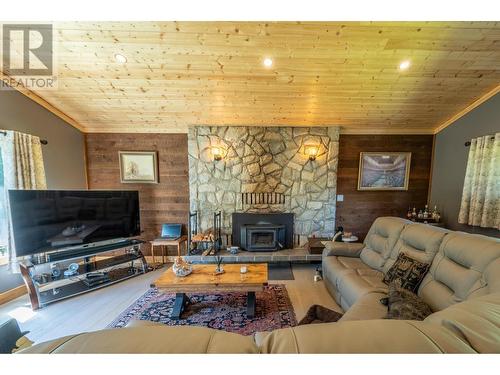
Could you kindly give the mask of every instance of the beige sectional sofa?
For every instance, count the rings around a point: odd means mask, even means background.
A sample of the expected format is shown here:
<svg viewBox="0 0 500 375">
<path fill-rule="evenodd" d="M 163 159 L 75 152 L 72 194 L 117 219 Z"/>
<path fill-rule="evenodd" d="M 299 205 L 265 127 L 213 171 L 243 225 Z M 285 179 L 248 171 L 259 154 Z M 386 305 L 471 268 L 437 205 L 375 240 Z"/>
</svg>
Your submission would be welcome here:
<svg viewBox="0 0 500 375">
<path fill-rule="evenodd" d="M 131 327 L 104 330 L 69 336 L 36 345 L 19 353 L 210 353 L 240 353 L 244 354 L 261 353 L 453 353 L 500 353 L 500 292 L 472 299 L 454 305 L 431 315 L 422 322 L 397 320 L 366 320 L 307 325 L 277 330 L 270 333 L 258 334 L 254 337 L 234 334 L 207 328 L 187 326 L 171 327 L 158 323 L 146 322 L 134 323 Z"/>
<path fill-rule="evenodd" d="M 346 312 L 338 323 L 306 325 L 257 334 L 253 338 L 200 327 L 170 327 L 150 322 L 134 322 L 131 327 L 79 334 L 36 345 L 21 353 L 500 353 L 500 240 L 488 237 L 449 231 L 397 218 L 381 217 L 374 222 L 363 244 L 331 243 L 323 254 L 323 273 L 325 284 L 334 298 Z M 386 296 L 387 285 L 382 282 L 383 276 L 392 265 L 401 251 L 419 260 L 432 263 L 430 269 L 419 287 L 418 294 L 435 311 L 423 321 L 383 320 L 388 308 L 380 303 L 380 298 Z"/>
<path fill-rule="evenodd" d="M 382 282 L 384 276 L 393 264 L 401 251 L 422 262 L 431 263 L 430 269 L 421 284 L 417 294 L 436 312 L 457 303 L 475 297 L 500 291 L 500 240 L 491 237 L 451 231 L 394 217 L 382 217 L 375 220 L 367 235 L 363 244 L 330 243 L 324 251 L 322 264 L 325 285 L 337 302 L 346 312 L 341 320 L 362 320 L 384 318 L 387 310 L 379 301 L 387 291 L 387 285 Z"/>
</svg>

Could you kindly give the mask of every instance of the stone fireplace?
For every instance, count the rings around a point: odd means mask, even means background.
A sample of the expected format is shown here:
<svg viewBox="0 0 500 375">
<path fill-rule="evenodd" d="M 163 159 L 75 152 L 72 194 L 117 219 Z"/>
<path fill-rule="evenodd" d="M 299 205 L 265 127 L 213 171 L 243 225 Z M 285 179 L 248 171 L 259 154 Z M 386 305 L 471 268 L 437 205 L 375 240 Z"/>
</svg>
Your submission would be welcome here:
<svg viewBox="0 0 500 375">
<path fill-rule="evenodd" d="M 190 210 L 198 212 L 199 229 L 203 231 L 212 227 L 213 213 L 222 210 L 222 231 L 227 234 L 232 234 L 232 242 L 239 245 L 241 230 L 235 233 L 232 213 L 285 213 L 293 215 L 292 228 L 285 236 L 291 238 L 291 244 L 284 247 L 293 246 L 293 234 L 304 236 L 316 235 L 321 236 L 333 235 L 335 228 L 336 187 L 339 131 L 338 127 L 266 127 L 262 126 L 248 127 L 233 126 L 229 127 L 194 126 L 189 128 L 188 141 L 190 198 Z M 271 242 L 271 234 L 256 235 L 253 228 L 248 227 L 254 234 L 255 247 L 267 245 Z M 304 149 L 313 144 L 318 150 L 315 160 L 310 160 Z M 224 150 L 220 160 L 214 160 L 213 149 Z M 279 231 L 272 234 L 276 246 L 280 235 Z"/>
</svg>

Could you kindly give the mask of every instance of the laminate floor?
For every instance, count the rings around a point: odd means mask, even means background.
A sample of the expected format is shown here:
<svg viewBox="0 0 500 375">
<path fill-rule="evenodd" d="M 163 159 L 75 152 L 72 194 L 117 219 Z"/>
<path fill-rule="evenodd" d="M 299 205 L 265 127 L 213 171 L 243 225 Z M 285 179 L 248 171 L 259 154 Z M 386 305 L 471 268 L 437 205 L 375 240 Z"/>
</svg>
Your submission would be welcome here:
<svg viewBox="0 0 500 375">
<path fill-rule="evenodd" d="M 37 311 L 32 311 L 30 307 L 28 297 L 25 295 L 0 306 L 0 323 L 12 316 L 19 321 L 22 330 L 30 331 L 28 336 L 32 341 L 41 342 L 68 335 L 77 333 L 102 329 L 149 289 L 149 284 L 168 268 L 164 267 L 155 271 L 98 290 L 49 305 Z M 293 305 L 297 319 L 300 320 L 305 314 L 310 306 L 314 304 L 319 304 L 338 311 L 342 311 L 327 291 L 323 281 L 317 282 L 313 281 L 316 265 L 310 264 L 294 264 L 292 267 L 295 279 L 270 281 L 270 283 L 286 284 L 287 290 Z"/>
</svg>

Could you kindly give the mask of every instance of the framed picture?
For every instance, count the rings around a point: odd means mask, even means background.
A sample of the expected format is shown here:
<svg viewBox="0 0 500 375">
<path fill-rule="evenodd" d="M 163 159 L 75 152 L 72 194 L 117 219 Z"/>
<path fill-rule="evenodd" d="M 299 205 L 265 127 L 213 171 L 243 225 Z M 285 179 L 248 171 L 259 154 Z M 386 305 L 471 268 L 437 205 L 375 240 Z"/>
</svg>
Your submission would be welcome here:
<svg viewBox="0 0 500 375">
<path fill-rule="evenodd" d="M 410 169 L 411 153 L 407 152 L 389 152 L 385 153 L 375 152 L 361 152 L 360 157 L 358 179 L 358 190 L 408 190 L 409 175 Z"/>
<path fill-rule="evenodd" d="M 130 151 L 119 151 L 120 169 L 120 173 L 121 183 L 158 183 L 158 169 L 157 152 L 155 151 L 148 152 Z"/>
</svg>

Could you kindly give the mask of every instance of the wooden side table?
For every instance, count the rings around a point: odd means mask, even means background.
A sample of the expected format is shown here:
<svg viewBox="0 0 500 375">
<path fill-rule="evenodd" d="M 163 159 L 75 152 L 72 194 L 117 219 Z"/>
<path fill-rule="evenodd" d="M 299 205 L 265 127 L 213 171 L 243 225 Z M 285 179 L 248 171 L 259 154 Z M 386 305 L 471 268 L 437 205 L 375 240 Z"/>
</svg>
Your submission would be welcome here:
<svg viewBox="0 0 500 375">
<path fill-rule="evenodd" d="M 181 245 L 184 244 L 184 248 L 187 252 L 188 245 L 187 241 L 187 237 L 188 236 L 184 235 L 174 240 L 160 238 L 150 241 L 153 261 L 156 265 L 155 259 L 156 259 L 155 251 L 157 247 L 160 247 L 162 260 L 161 264 L 165 264 L 165 250 L 167 246 L 177 246 L 177 252 L 178 256 L 181 256 Z M 159 267 L 154 266 L 154 270 Z"/>
</svg>

